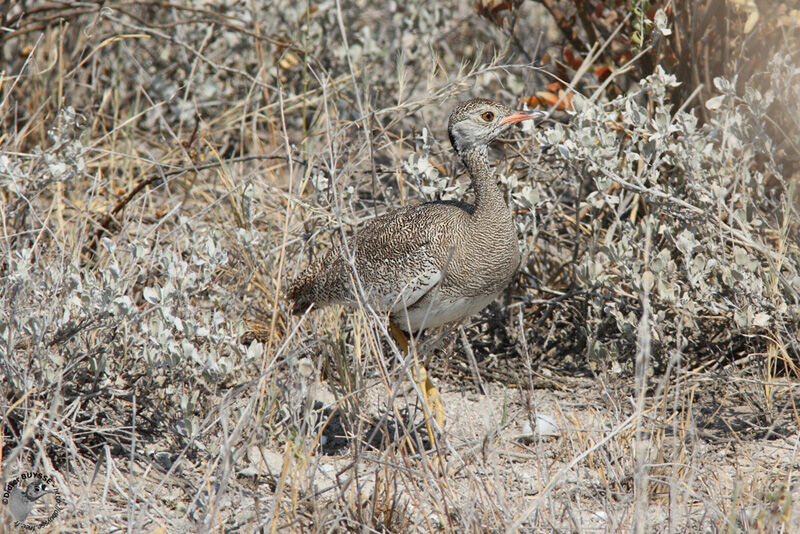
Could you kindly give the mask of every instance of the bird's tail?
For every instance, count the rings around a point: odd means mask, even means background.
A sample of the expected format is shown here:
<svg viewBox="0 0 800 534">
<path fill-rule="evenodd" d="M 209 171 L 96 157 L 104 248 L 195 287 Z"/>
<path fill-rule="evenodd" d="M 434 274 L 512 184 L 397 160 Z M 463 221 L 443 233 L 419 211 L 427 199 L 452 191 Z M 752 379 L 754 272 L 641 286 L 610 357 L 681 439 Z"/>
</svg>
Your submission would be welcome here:
<svg viewBox="0 0 800 534">
<path fill-rule="evenodd" d="M 314 286 L 312 277 L 305 273 L 301 273 L 290 285 L 286 292 L 286 298 L 292 303 L 292 313 L 295 315 L 302 315 L 316 300 L 316 291 Z"/>
</svg>

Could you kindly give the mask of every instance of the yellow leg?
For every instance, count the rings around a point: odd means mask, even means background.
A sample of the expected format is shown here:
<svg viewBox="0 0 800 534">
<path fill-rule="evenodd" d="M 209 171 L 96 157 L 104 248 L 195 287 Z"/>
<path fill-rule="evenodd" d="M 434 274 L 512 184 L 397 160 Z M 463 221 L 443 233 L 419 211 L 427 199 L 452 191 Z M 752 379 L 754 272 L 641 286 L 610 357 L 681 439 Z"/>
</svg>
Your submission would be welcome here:
<svg viewBox="0 0 800 534">
<path fill-rule="evenodd" d="M 392 321 L 389 322 L 390 328 L 390 332 L 401 350 L 402 354 L 408 354 L 409 340 L 405 333 Z"/>
<path fill-rule="evenodd" d="M 445 418 L 444 405 L 439 391 L 433 383 L 428 375 L 426 368 L 420 364 L 417 370 L 417 381 L 424 394 L 426 403 L 431 413 L 440 427 L 444 427 Z"/>
<path fill-rule="evenodd" d="M 423 394 L 424 399 L 429 411 L 437 422 L 441 428 L 444 426 L 445 418 L 444 405 L 441 398 L 441 394 L 431 380 L 424 366 L 420 364 L 415 364 L 413 372 L 414 377 L 419 387 Z M 390 331 L 404 354 L 408 354 L 409 340 L 403 331 L 392 321 L 390 321 Z M 433 444 L 433 434 L 430 424 L 426 423 L 428 427 L 429 436 Z"/>
</svg>

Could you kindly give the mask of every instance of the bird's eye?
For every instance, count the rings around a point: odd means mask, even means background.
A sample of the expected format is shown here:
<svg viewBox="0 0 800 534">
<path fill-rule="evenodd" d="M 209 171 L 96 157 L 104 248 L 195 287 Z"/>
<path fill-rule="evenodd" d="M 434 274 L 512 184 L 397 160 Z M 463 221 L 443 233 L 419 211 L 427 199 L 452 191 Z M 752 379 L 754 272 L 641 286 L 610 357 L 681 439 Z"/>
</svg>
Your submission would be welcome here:
<svg viewBox="0 0 800 534">
<path fill-rule="evenodd" d="M 494 118 L 495 117 L 494 113 L 490 111 L 485 111 L 487 112 L 482 113 L 481 117 L 487 122 L 491 122 Z"/>
</svg>

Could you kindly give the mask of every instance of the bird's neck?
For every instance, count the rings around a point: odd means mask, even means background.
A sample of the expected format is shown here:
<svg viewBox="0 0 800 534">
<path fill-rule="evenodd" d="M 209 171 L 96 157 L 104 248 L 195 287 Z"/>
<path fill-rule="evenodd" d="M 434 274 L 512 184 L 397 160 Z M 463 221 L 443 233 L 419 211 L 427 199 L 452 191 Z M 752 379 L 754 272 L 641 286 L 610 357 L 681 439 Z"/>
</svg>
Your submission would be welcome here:
<svg viewBox="0 0 800 534">
<path fill-rule="evenodd" d="M 488 148 L 484 145 L 478 145 L 472 147 L 460 155 L 470 175 L 475 195 L 475 216 L 480 217 L 484 215 L 505 215 L 510 212 L 501 191 L 497 184 L 488 160 Z"/>
</svg>

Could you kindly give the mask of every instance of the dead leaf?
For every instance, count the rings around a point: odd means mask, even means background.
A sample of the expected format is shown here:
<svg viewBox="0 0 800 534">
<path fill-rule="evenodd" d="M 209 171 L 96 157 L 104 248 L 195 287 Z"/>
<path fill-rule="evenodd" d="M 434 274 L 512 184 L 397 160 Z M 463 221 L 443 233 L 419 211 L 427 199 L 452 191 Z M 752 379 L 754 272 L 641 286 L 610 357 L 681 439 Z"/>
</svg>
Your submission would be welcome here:
<svg viewBox="0 0 800 534">
<path fill-rule="evenodd" d="M 285 70 L 288 70 L 300 63 L 300 59 L 297 55 L 292 52 L 287 52 L 283 56 L 279 61 L 279 67 Z"/>
<path fill-rule="evenodd" d="M 571 47 L 569 46 L 564 48 L 563 55 L 564 63 L 573 69 L 578 70 L 581 66 L 583 61 L 581 57 L 577 55 L 575 55 Z"/>
<path fill-rule="evenodd" d="M 594 67 L 593 72 L 600 82 L 605 81 L 612 72 L 611 68 L 607 66 L 603 65 L 598 66 Z"/>
</svg>

